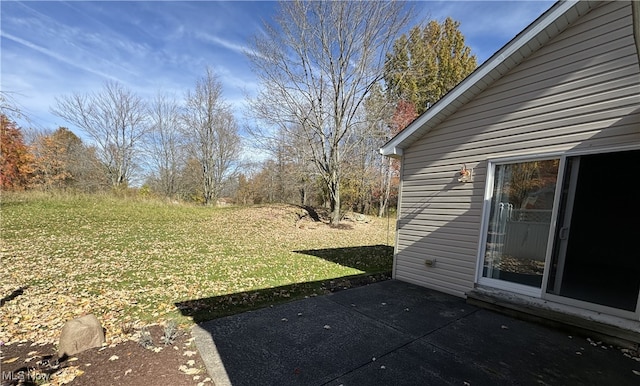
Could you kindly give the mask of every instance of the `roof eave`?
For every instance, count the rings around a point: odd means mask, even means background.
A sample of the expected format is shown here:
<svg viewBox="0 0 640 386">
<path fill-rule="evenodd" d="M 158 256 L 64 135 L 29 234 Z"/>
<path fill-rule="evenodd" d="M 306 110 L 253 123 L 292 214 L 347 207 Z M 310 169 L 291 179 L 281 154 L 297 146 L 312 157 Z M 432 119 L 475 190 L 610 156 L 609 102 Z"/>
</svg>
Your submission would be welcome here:
<svg viewBox="0 0 640 386">
<path fill-rule="evenodd" d="M 396 147 L 386 148 L 388 147 L 384 147 L 379 149 L 379 151 L 381 155 L 386 156 L 393 158 L 401 158 L 403 155 L 403 149 Z"/>
</svg>

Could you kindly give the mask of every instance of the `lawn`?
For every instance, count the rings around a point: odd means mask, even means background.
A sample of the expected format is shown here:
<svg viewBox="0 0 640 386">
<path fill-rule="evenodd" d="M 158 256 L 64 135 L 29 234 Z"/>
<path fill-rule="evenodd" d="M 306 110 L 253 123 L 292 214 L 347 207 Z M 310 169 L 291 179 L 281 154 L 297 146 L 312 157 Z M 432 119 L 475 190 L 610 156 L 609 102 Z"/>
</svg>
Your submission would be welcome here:
<svg viewBox="0 0 640 386">
<path fill-rule="evenodd" d="M 383 246 L 393 240 L 394 221 L 367 217 L 368 222 L 346 221 L 337 227 L 298 218 L 306 213 L 302 208 L 284 205 L 249 207 L 211 208 L 139 199 L 121 199 L 110 196 L 23 194 L 3 193 L 1 202 L 0 279 L 0 340 L 7 342 L 23 340 L 55 343 L 64 322 L 78 316 L 93 312 L 107 329 L 107 340 L 116 343 L 124 338 L 131 327 L 175 320 L 183 326 L 199 321 L 295 298 L 326 292 L 328 284 L 348 276 L 390 271 L 392 262 L 391 248 Z"/>
</svg>

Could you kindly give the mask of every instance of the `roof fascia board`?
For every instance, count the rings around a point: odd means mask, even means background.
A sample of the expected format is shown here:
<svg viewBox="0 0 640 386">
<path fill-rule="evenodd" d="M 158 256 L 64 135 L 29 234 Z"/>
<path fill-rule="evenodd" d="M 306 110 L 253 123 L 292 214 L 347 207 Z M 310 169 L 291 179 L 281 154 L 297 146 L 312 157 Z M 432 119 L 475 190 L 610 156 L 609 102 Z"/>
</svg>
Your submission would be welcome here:
<svg viewBox="0 0 640 386">
<path fill-rule="evenodd" d="M 507 60 L 528 44 L 532 42 L 548 28 L 558 21 L 568 25 L 580 16 L 579 12 L 575 12 L 574 17 L 561 18 L 569 13 L 574 6 L 581 1 L 575 0 L 560 1 L 555 4 L 544 14 L 536 20 L 511 41 L 502 48 L 423 114 L 379 149 L 380 153 L 387 156 L 402 155 L 402 150 L 414 141 L 407 141 L 413 136 L 417 130 L 437 116 L 444 112 L 450 104 L 469 91 L 475 95 L 483 91 L 494 80 L 485 81 L 486 87 L 479 86 L 481 80 L 492 79 L 488 76 L 501 65 L 506 63 L 511 68 L 521 61 L 512 61 L 511 66 Z M 565 28 L 552 29 L 554 36 L 549 36 L 549 40 Z M 420 136 L 426 134 L 421 132 Z"/>
</svg>

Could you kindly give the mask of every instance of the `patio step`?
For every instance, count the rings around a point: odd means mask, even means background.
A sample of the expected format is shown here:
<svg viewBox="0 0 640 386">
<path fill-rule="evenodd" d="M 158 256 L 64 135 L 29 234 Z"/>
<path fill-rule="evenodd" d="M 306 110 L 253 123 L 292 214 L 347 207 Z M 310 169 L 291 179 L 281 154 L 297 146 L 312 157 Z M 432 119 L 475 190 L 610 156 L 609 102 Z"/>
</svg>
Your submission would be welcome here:
<svg viewBox="0 0 640 386">
<path fill-rule="evenodd" d="M 493 289 L 477 288 L 465 294 L 467 295 L 467 303 L 480 307 L 509 315 L 521 319 L 539 323 L 574 334 L 587 337 L 616 346 L 626 348 L 640 352 L 640 322 L 604 314 L 575 307 L 551 302 L 536 298 Z"/>
</svg>

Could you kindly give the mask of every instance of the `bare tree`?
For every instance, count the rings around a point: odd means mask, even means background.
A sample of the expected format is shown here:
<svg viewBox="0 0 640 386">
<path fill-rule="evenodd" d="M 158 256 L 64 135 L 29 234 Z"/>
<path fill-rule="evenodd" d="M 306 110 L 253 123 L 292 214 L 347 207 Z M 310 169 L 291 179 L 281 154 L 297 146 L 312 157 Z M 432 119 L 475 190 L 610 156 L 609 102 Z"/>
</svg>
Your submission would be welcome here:
<svg viewBox="0 0 640 386">
<path fill-rule="evenodd" d="M 27 118 L 23 113 L 21 108 L 14 95 L 17 93 L 13 92 L 4 90 L 0 90 L 0 114 L 1 114 L 7 117 L 12 117 L 13 119 L 22 118 Z"/>
<path fill-rule="evenodd" d="M 274 129 L 285 133 L 285 137 L 297 137 L 305 142 L 304 149 L 326 185 L 329 195 L 332 224 L 336 224 L 340 219 L 340 187 L 344 154 L 358 141 L 348 140 L 354 127 L 360 123 L 358 112 L 371 88 L 382 76 L 386 54 L 400 32 L 410 19 L 410 8 L 407 4 L 394 1 L 388 2 L 311 2 L 296 0 L 280 2 L 280 12 L 276 25 L 265 24 L 264 34 L 255 38 L 253 50 L 247 53 L 261 86 L 257 96 L 249 101 L 251 110 L 255 117 L 269 126 L 259 134 L 269 136 Z"/>
<path fill-rule="evenodd" d="M 229 106 L 222 97 L 222 85 L 211 69 L 207 67 L 205 76 L 198 80 L 194 92 L 189 91 L 186 96 L 186 107 L 183 116 L 185 127 L 186 135 L 190 142 L 190 150 L 202 167 L 204 204 L 208 205 L 215 203 L 223 189 L 225 183 L 230 177 L 239 158 L 239 153 L 241 145 L 237 124 Z"/>
<path fill-rule="evenodd" d="M 56 99 L 56 106 L 52 109 L 52 113 L 64 119 L 83 130 L 95 143 L 100 158 L 114 187 L 126 186 L 136 165 L 136 158 L 140 142 L 148 130 L 146 105 L 140 97 L 117 82 L 108 81 L 101 92 L 86 94 L 74 94 Z"/>
<path fill-rule="evenodd" d="M 151 129 L 146 141 L 146 145 L 149 156 L 149 162 L 154 174 L 158 189 L 165 197 L 174 197 L 179 190 L 180 173 L 186 162 L 185 149 L 185 140 L 181 127 L 181 114 L 180 107 L 174 97 L 164 93 L 158 93 L 149 106 L 150 128 Z"/>
<path fill-rule="evenodd" d="M 269 154 L 270 159 L 260 164 L 262 171 L 263 177 L 268 175 L 272 179 L 271 190 L 265 197 L 269 197 L 264 201 L 270 202 L 291 203 L 302 205 L 307 205 L 312 187 L 312 181 L 315 174 L 315 167 L 305 151 L 306 141 L 301 141 L 302 135 L 296 132 L 301 128 L 291 127 L 286 133 L 282 130 L 264 135 L 254 128 L 246 127 L 246 131 L 252 134 L 254 141 L 252 145 Z"/>
<path fill-rule="evenodd" d="M 377 202 L 378 216 L 382 217 L 387 211 L 393 192 L 397 191 L 397 186 L 399 174 L 399 162 L 395 159 L 380 155 L 376 150 L 379 148 L 412 121 L 416 116 L 415 109 L 412 104 L 402 101 L 397 104 L 393 103 L 381 86 L 376 85 L 365 102 L 365 112 L 369 126 L 369 136 L 367 140 L 376 151 L 376 155 L 369 161 L 372 169 L 376 171 L 377 176 L 373 178 L 375 180 L 373 190 L 373 195 Z"/>
</svg>

